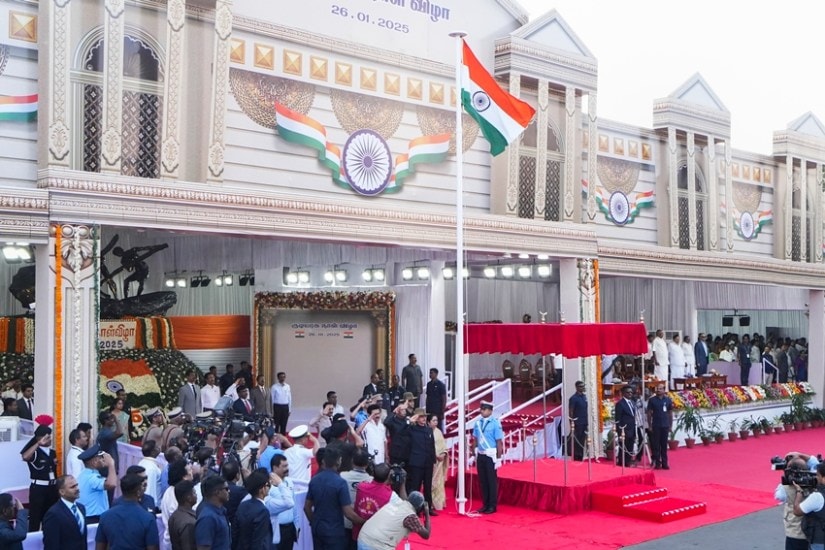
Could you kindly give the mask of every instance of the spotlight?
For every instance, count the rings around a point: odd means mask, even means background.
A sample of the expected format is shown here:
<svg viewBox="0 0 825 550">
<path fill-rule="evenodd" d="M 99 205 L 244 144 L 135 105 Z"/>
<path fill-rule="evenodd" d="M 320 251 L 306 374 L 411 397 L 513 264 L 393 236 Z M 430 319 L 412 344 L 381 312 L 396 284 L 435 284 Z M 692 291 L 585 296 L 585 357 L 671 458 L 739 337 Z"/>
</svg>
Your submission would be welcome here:
<svg viewBox="0 0 825 550">
<path fill-rule="evenodd" d="M 13 264 L 24 262 L 29 262 L 32 260 L 30 246 L 26 243 L 15 243 L 9 242 L 2 248 L 3 257 L 6 263 Z"/>
<path fill-rule="evenodd" d="M 215 279 L 215 285 L 219 287 L 223 286 L 223 277 L 219 275 Z"/>
<path fill-rule="evenodd" d="M 450 267 L 444 267 L 442 270 L 442 274 L 444 279 L 447 280 L 451 280 L 455 277 L 455 272 L 454 268 Z"/>
<path fill-rule="evenodd" d="M 366 282 L 371 282 L 373 279 L 373 274 L 371 269 L 366 269 L 362 271 L 362 280 Z"/>
<path fill-rule="evenodd" d="M 192 276 L 190 280 L 190 287 L 195 288 L 200 286 L 201 284 L 201 277 L 199 276 Z"/>
<path fill-rule="evenodd" d="M 249 283 L 251 286 L 255 286 L 255 276 L 256 275 L 252 274 L 249 279 Z"/>
<path fill-rule="evenodd" d="M 545 278 L 550 277 L 551 273 L 552 273 L 552 269 L 550 265 L 538 265 L 537 268 L 537 273 L 539 277 Z"/>
<path fill-rule="evenodd" d="M 487 278 L 495 278 L 496 274 L 496 270 L 495 267 L 490 266 L 486 266 L 483 271 L 483 275 Z"/>
<path fill-rule="evenodd" d="M 202 287 L 208 287 L 212 280 L 208 275 L 201 275 L 200 278 L 200 286 Z"/>
<path fill-rule="evenodd" d="M 289 271 L 286 276 L 286 280 L 287 284 L 293 285 L 298 283 L 298 273 L 294 271 Z"/>
<path fill-rule="evenodd" d="M 299 270 L 297 273 L 298 282 L 301 284 L 308 284 L 310 281 L 310 272 L 306 270 Z"/>
<path fill-rule="evenodd" d="M 224 286 L 232 286 L 233 284 L 233 277 L 231 274 L 227 275 L 226 274 L 223 276 L 223 280 Z"/>
<path fill-rule="evenodd" d="M 501 269 L 501 273 L 502 277 L 508 278 L 512 278 L 514 274 L 514 268 L 511 266 L 502 266 Z"/>
<path fill-rule="evenodd" d="M 538 260 L 544 261 L 549 259 L 549 255 L 547 254 L 538 254 L 537 257 Z"/>
<path fill-rule="evenodd" d="M 334 271 L 334 275 L 336 282 L 346 282 L 348 279 L 348 271 L 346 270 L 341 269 L 337 269 Z"/>
<path fill-rule="evenodd" d="M 407 281 L 412 280 L 414 273 L 413 274 L 413 269 L 408 267 L 409 268 L 406 268 L 402 269 L 401 275 L 403 280 Z"/>
<path fill-rule="evenodd" d="M 178 277 L 176 280 L 176 286 L 180 288 L 184 288 L 187 286 L 187 282 L 185 278 L 183 277 Z"/>
<path fill-rule="evenodd" d="M 239 285 L 241 286 L 245 286 L 249 283 L 250 277 L 248 274 L 243 274 L 239 275 Z"/>
<path fill-rule="evenodd" d="M 530 266 L 519 266 L 517 269 L 517 273 L 520 278 L 525 279 L 530 278 L 532 273 Z"/>
<path fill-rule="evenodd" d="M 373 268 L 372 271 L 373 279 L 377 282 L 381 282 L 385 281 L 385 270 L 382 268 Z"/>
<path fill-rule="evenodd" d="M 530 255 L 526 253 L 521 253 L 518 255 L 519 259 L 529 259 Z"/>
<path fill-rule="evenodd" d="M 175 286 L 175 279 L 168 276 L 165 280 L 165 286 L 168 288 L 174 288 Z"/>
<path fill-rule="evenodd" d="M 430 276 L 430 271 L 428 267 L 422 266 L 417 269 L 417 277 L 420 279 L 428 279 Z"/>
<path fill-rule="evenodd" d="M 331 270 L 329 270 L 325 272 L 324 276 L 324 280 L 328 283 L 333 283 L 335 278 L 334 272 Z"/>
</svg>

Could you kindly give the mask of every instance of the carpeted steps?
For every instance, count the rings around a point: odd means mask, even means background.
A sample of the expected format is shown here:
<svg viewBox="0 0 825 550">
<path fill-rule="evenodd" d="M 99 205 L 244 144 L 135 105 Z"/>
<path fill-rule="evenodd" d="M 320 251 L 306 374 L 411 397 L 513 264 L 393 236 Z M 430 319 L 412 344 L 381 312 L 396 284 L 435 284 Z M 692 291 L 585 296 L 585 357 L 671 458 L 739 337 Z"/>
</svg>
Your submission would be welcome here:
<svg viewBox="0 0 825 550">
<path fill-rule="evenodd" d="M 613 514 L 661 523 L 669 522 L 706 513 L 706 503 L 671 497 L 667 496 L 667 489 L 649 486 L 631 484 L 598 490 L 593 492 L 591 496 L 591 509 Z"/>
</svg>

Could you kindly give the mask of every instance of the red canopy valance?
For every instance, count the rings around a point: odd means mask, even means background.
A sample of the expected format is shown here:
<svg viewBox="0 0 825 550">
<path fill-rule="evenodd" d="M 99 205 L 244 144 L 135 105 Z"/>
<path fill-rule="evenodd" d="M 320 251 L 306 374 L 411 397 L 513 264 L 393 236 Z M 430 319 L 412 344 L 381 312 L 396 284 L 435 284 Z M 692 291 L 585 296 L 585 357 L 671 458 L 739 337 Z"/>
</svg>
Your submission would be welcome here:
<svg viewBox="0 0 825 550">
<path fill-rule="evenodd" d="M 530 355 L 535 354 L 549 355 L 560 354 L 566 357 L 583 357 L 610 354 L 628 354 L 639 355 L 648 352 L 646 329 L 644 323 L 592 323 L 532 324 L 465 324 L 465 353 L 509 353 Z"/>
</svg>

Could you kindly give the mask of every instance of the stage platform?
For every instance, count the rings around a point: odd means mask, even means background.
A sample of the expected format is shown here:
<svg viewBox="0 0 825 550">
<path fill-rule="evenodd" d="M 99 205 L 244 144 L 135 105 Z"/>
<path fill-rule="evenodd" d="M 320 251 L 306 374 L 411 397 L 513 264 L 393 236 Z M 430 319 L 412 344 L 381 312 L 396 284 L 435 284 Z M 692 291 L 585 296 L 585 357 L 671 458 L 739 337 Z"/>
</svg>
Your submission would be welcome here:
<svg viewBox="0 0 825 550">
<path fill-rule="evenodd" d="M 588 471 L 588 462 L 567 461 L 567 472 L 565 481 L 565 460 L 545 459 L 536 462 L 534 480 L 534 465 L 532 461 L 507 464 L 498 469 L 499 489 L 499 503 L 509 505 L 562 514 L 570 514 L 591 510 L 591 495 L 594 491 L 626 485 L 638 485 L 655 486 L 656 482 L 652 469 L 628 468 L 622 469 L 604 460 L 600 463 L 593 462 Z M 468 473 L 468 490 L 471 483 L 473 495 L 481 495 L 475 470 Z"/>
</svg>

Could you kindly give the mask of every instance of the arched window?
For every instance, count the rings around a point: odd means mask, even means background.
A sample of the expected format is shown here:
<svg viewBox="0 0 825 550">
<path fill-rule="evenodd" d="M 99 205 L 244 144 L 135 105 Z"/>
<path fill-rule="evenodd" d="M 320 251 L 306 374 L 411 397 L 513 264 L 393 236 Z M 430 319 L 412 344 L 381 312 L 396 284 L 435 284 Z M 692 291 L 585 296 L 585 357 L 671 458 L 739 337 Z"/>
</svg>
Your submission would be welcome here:
<svg viewBox="0 0 825 550">
<path fill-rule="evenodd" d="M 561 221 L 561 184 L 564 171 L 564 146 L 557 127 L 549 120 L 545 130 L 547 135 L 545 160 L 546 166 L 544 186 L 545 190 L 544 219 L 552 221 Z M 535 193 L 537 164 L 540 160 L 537 154 L 537 120 L 534 120 L 527 128 L 521 137 L 519 162 L 518 207 L 518 218 L 535 218 Z"/>
<path fill-rule="evenodd" d="M 690 249 L 690 223 L 689 216 L 688 169 L 684 160 L 679 167 L 677 175 L 678 201 L 679 243 L 679 249 Z M 706 250 L 706 222 L 707 202 L 708 198 L 704 175 L 697 164 L 695 171 L 695 195 L 696 217 L 696 249 L 701 250 Z"/>
<path fill-rule="evenodd" d="M 124 57 L 122 106 L 121 171 L 122 175 L 150 178 L 160 178 L 160 161 L 163 73 L 158 53 L 159 48 L 152 38 L 135 29 L 130 29 L 124 38 L 123 53 Z M 80 138 L 81 146 L 77 148 L 79 156 L 77 163 L 84 171 L 97 172 L 101 170 L 101 141 L 103 130 L 103 72 L 104 42 L 100 28 L 88 37 L 80 51 L 80 59 L 73 74 L 78 96 L 82 98 L 82 134 Z"/>
</svg>

